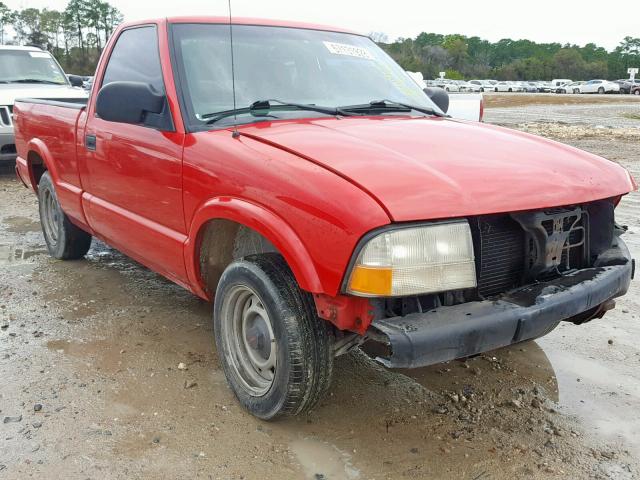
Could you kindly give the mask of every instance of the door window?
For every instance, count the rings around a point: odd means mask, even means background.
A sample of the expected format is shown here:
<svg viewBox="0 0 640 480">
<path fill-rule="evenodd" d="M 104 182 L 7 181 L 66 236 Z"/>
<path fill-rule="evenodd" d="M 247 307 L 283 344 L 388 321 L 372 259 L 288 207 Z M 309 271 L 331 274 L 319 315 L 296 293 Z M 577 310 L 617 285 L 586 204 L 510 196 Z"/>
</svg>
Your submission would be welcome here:
<svg viewBox="0 0 640 480">
<path fill-rule="evenodd" d="M 152 26 L 128 29 L 122 32 L 117 41 L 111 53 L 104 75 L 102 85 L 117 81 L 124 81 L 141 82 L 150 84 L 159 92 L 164 93 L 164 85 L 159 55 L 156 28 Z"/>
</svg>

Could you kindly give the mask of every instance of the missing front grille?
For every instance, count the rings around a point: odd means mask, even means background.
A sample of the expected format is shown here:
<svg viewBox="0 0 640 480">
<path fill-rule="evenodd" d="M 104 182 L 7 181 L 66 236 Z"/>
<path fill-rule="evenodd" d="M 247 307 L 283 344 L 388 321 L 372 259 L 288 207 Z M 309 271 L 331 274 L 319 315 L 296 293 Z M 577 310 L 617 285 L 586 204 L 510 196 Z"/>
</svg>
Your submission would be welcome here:
<svg viewBox="0 0 640 480">
<path fill-rule="evenodd" d="M 584 268 L 588 262 L 588 213 L 580 207 L 520 213 L 510 215 L 521 225 L 526 234 L 525 281 L 541 280 L 574 269 Z"/>
</svg>

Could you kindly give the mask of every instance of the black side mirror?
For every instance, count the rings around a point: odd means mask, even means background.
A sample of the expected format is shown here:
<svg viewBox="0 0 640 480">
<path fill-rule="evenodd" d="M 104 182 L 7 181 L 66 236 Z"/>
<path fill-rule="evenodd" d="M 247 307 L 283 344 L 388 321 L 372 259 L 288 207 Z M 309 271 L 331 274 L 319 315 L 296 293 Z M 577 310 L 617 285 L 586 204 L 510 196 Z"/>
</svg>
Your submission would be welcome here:
<svg viewBox="0 0 640 480">
<path fill-rule="evenodd" d="M 428 87 L 424 89 L 425 94 L 445 113 L 447 113 L 449 106 L 449 96 L 447 92 L 443 89 L 438 87 Z"/>
<path fill-rule="evenodd" d="M 167 115 L 162 115 L 165 109 L 166 101 L 166 96 L 153 88 L 150 84 L 139 82 L 130 82 L 120 81 L 110 83 L 102 87 L 98 94 L 96 102 L 96 112 L 99 117 L 107 121 L 132 124 L 142 124 L 163 129 L 170 129 L 166 119 Z M 171 123 L 170 115 L 168 115 L 168 122 Z"/>
<path fill-rule="evenodd" d="M 83 85 L 83 78 L 77 75 L 68 75 L 69 82 L 70 82 L 73 87 L 82 87 Z"/>
</svg>

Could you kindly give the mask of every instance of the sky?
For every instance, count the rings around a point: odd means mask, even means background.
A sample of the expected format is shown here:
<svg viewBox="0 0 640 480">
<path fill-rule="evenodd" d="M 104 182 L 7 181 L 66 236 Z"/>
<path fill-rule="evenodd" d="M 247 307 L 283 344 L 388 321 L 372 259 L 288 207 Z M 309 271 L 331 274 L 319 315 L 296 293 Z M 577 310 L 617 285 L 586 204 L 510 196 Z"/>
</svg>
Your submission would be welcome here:
<svg viewBox="0 0 640 480">
<path fill-rule="evenodd" d="M 362 33 L 383 32 L 393 39 L 400 37 L 414 37 L 422 31 L 445 34 L 458 33 L 496 41 L 502 38 L 529 39 L 538 42 L 553 42 L 578 44 L 595 43 L 611 51 L 626 36 L 640 37 L 640 17 L 637 12 L 637 1 L 629 2 L 629 12 L 625 14 L 625 1 L 581 0 L 556 0 L 548 1 L 526 0 L 445 0 L 437 2 L 426 0 L 325 0 L 312 2 L 301 0 L 232 0 L 233 16 L 241 16 L 282 19 L 341 26 Z M 227 0 L 110 0 L 110 3 L 122 11 L 127 21 L 154 17 L 192 15 L 228 15 Z M 67 0 L 2 0 L 12 9 L 28 7 L 63 9 Z"/>
</svg>

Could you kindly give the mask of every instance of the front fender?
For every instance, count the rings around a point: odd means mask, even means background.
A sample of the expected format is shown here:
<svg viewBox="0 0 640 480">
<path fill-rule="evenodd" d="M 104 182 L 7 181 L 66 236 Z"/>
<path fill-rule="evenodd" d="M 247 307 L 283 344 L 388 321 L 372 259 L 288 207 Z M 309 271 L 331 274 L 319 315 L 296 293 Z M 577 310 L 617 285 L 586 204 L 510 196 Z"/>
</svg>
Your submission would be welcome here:
<svg viewBox="0 0 640 480">
<path fill-rule="evenodd" d="M 300 288 L 312 292 L 323 292 L 322 285 L 312 259 L 302 241 L 285 220 L 263 206 L 249 202 L 245 200 L 231 197 L 216 197 L 205 202 L 196 212 L 193 217 L 184 249 L 185 263 L 189 280 L 195 293 L 201 297 L 210 300 L 201 279 L 199 255 L 201 235 L 207 223 L 212 220 L 222 219 L 236 222 L 252 229 L 259 233 L 272 243 L 283 256 L 294 274 Z"/>
</svg>

